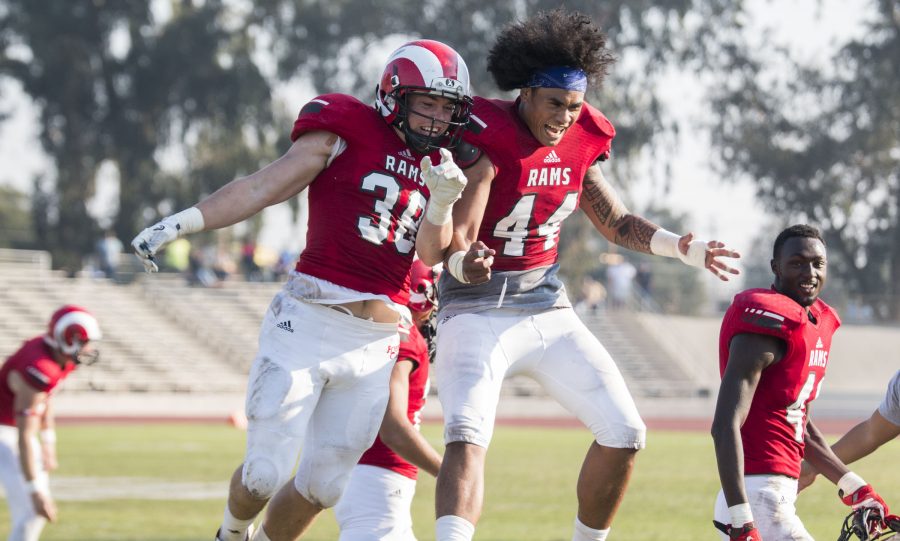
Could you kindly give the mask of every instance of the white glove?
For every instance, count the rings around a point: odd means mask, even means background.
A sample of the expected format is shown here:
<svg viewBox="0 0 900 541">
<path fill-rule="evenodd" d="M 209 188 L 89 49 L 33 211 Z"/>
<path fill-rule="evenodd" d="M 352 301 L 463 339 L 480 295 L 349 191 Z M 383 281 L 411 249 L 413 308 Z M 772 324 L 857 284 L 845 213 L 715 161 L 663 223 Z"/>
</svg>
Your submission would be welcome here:
<svg viewBox="0 0 900 541">
<path fill-rule="evenodd" d="M 143 230 L 132 240 L 131 244 L 148 273 L 158 271 L 158 267 L 155 261 L 155 255 L 159 249 L 182 235 L 202 230 L 204 226 L 204 220 L 201 212 L 195 206 L 168 217 L 154 225 Z"/>
<path fill-rule="evenodd" d="M 440 152 L 442 160 L 439 166 L 432 166 L 430 156 L 423 157 L 420 164 L 423 178 L 430 191 L 430 197 L 426 209 L 425 218 L 434 225 L 443 225 L 450 221 L 452 216 L 451 212 L 453 204 L 460 198 L 467 181 L 466 176 L 454 161 L 451 152 L 441 147 Z"/>
</svg>

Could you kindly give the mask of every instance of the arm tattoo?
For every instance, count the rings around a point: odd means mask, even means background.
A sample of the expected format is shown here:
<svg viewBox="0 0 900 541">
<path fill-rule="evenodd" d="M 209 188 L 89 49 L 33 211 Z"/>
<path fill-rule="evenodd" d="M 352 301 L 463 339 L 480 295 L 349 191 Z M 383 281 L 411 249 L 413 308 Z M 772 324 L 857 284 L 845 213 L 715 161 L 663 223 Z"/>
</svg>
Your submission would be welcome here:
<svg viewBox="0 0 900 541">
<path fill-rule="evenodd" d="M 620 246 L 639 252 L 650 253 L 650 240 L 659 227 L 644 218 L 630 213 L 612 187 L 603 177 L 599 169 L 593 167 L 587 173 L 583 187 L 583 197 L 598 224 L 598 229 L 611 241 Z"/>
</svg>

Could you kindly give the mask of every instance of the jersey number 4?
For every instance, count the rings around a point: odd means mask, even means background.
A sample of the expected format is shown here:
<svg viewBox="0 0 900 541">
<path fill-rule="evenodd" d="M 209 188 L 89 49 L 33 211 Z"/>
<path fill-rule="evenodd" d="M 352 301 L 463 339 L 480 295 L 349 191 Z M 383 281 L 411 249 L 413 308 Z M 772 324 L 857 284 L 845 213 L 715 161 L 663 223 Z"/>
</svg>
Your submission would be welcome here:
<svg viewBox="0 0 900 541">
<path fill-rule="evenodd" d="M 493 232 L 493 236 L 508 239 L 503 246 L 502 255 L 509 256 L 523 256 L 525 244 L 528 233 L 537 194 L 525 194 L 516 204 L 508 215 L 498 221 Z M 543 251 L 547 251 L 555 245 L 557 241 L 562 221 L 575 210 L 578 204 L 578 192 L 569 192 L 561 204 L 543 224 L 537 226 L 536 237 L 543 238 Z"/>
<path fill-rule="evenodd" d="M 392 240 L 398 252 L 408 254 L 414 249 L 416 235 L 425 205 L 425 197 L 417 190 L 410 192 L 406 208 L 396 220 L 393 211 L 399 199 L 401 192 L 401 187 L 394 177 L 381 173 L 373 172 L 363 177 L 361 189 L 365 192 L 375 195 L 374 210 L 376 217 L 368 216 L 360 216 L 358 220 L 358 228 L 363 238 L 371 243 L 380 245 L 387 241 L 393 232 Z M 378 197 L 379 189 L 384 191 L 383 197 Z"/>
<path fill-rule="evenodd" d="M 810 373 L 807 378 L 796 399 L 793 403 L 786 408 L 786 420 L 794 429 L 794 439 L 799 442 L 803 442 L 805 423 L 806 405 L 814 390 L 816 390 L 816 395 L 818 395 L 815 373 Z M 820 380 L 818 386 L 822 385 Z"/>
</svg>

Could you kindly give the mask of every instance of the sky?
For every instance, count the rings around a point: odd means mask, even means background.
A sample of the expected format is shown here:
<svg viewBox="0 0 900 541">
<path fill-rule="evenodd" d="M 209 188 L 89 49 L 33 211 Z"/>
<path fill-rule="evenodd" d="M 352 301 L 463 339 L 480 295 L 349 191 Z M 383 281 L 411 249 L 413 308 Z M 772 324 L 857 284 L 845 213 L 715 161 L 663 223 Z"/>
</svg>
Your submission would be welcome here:
<svg viewBox="0 0 900 541">
<path fill-rule="evenodd" d="M 771 220 L 764 208 L 755 201 L 752 182 L 723 183 L 711 169 L 709 158 L 711 152 L 708 139 L 697 126 L 710 117 L 703 100 L 703 85 L 689 74 L 673 72 L 665 83 L 670 90 L 666 95 L 670 112 L 677 121 L 684 138 L 677 161 L 672 164 L 671 191 L 665 195 L 649 173 L 656 166 L 649 158 L 643 166 L 648 174 L 621 180 L 628 183 L 630 196 L 635 208 L 645 207 L 650 200 L 662 200 L 674 211 L 687 214 L 689 227 L 701 238 L 722 240 L 732 247 L 746 253 L 761 222 Z M 773 0 L 749 0 L 749 29 L 756 42 L 786 46 L 801 60 L 827 67 L 829 60 L 840 45 L 863 31 L 862 24 L 867 13 L 865 0 L 793 0 L 789 2 Z M 0 82 L 0 112 L 11 116 L 0 125 L 0 183 L 30 192 L 33 178 L 50 168 L 49 160 L 40 148 L 37 123 L 39 112 L 17 83 L 3 78 Z M 302 226 L 291 223 L 287 204 L 266 210 L 260 244 L 276 251 L 286 248 L 296 251 L 301 247 Z M 97 195 L 89 206 L 95 216 L 106 216 L 117 197 L 117 179 L 108 170 L 98 181 Z M 313 89 L 303 81 L 293 81 L 275 88 L 275 99 L 295 110 L 313 95 Z M 402 37 L 390 36 L 385 39 L 386 51 L 403 42 Z M 373 78 L 377 77 L 381 62 L 374 58 Z"/>
</svg>

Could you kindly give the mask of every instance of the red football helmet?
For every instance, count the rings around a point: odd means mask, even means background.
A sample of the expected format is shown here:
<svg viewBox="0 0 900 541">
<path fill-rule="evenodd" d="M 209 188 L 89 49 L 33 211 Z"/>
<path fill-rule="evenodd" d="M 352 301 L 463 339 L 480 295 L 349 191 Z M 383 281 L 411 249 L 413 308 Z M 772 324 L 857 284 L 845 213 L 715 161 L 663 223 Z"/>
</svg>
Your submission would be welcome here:
<svg viewBox="0 0 900 541">
<path fill-rule="evenodd" d="M 419 259 L 415 259 L 411 268 L 410 289 L 410 297 L 408 306 L 412 311 L 419 312 L 426 312 L 436 307 L 438 302 L 437 297 L 437 281 L 440 273 L 433 268 L 426 265 Z"/>
<path fill-rule="evenodd" d="M 101 339 L 102 335 L 96 318 L 83 308 L 73 305 L 66 305 L 57 310 L 52 316 L 48 328 L 48 332 L 45 338 L 46 342 L 74 360 L 77 364 L 93 364 L 100 357 L 97 349 L 89 352 L 81 352 L 88 341 Z"/>
<path fill-rule="evenodd" d="M 383 71 L 380 83 L 376 88 L 375 106 L 388 123 L 402 130 L 410 147 L 422 153 L 441 147 L 452 148 L 459 143 L 464 127 L 468 123 L 472 102 L 469 87 L 469 73 L 463 58 L 452 48 L 440 42 L 429 40 L 417 40 L 404 45 L 392 53 Z M 456 108 L 446 131 L 440 134 L 428 135 L 410 130 L 408 120 L 409 115 L 408 96 L 417 93 L 448 98 L 456 101 Z M 439 122 L 431 116 L 432 125 Z"/>
</svg>

